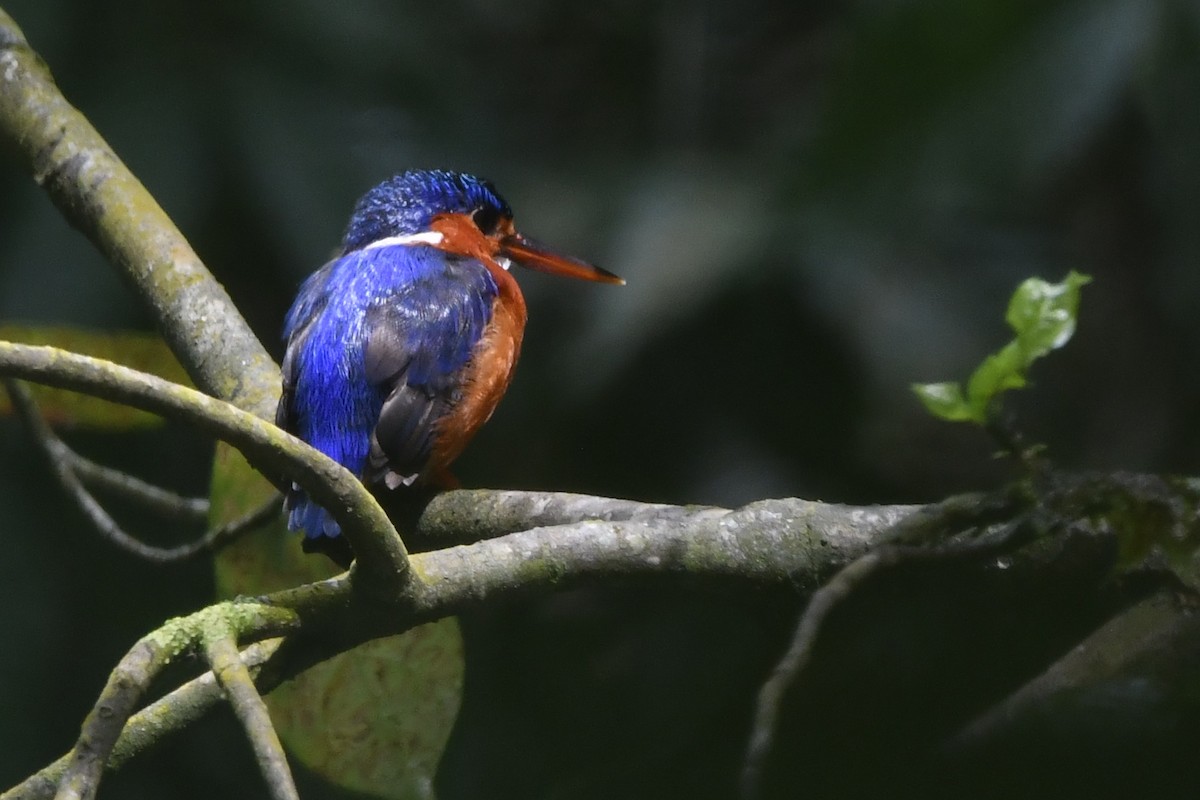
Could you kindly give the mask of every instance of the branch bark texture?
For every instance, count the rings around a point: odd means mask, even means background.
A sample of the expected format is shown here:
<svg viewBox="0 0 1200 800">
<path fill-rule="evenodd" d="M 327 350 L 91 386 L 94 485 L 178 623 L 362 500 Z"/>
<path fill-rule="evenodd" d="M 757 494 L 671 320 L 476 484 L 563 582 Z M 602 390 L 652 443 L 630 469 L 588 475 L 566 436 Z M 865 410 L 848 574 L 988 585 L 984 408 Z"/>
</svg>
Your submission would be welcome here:
<svg viewBox="0 0 1200 800">
<path fill-rule="evenodd" d="M 125 166 L 87 119 L 61 95 L 46 65 L 30 47 L 18 25 L 0 9 L 0 134 L 18 148 L 35 181 L 41 185 L 69 222 L 83 232 L 118 269 L 156 319 L 161 332 L 198 387 L 264 419 L 272 418 L 279 391 L 278 369 L 229 298 L 155 200 Z"/>
</svg>

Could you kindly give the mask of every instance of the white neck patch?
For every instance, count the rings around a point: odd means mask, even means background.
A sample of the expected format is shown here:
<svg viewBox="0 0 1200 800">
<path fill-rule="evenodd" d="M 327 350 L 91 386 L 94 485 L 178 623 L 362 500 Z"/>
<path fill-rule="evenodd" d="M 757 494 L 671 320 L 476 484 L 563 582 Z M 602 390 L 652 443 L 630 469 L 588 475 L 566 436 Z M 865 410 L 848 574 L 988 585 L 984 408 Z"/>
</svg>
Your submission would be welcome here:
<svg viewBox="0 0 1200 800">
<path fill-rule="evenodd" d="M 425 231 L 419 233 L 388 237 L 374 241 L 364 246 L 361 250 L 367 250 L 397 245 L 402 245 L 406 246 L 418 244 L 439 245 L 445 238 L 442 233 L 435 231 Z"/>
</svg>

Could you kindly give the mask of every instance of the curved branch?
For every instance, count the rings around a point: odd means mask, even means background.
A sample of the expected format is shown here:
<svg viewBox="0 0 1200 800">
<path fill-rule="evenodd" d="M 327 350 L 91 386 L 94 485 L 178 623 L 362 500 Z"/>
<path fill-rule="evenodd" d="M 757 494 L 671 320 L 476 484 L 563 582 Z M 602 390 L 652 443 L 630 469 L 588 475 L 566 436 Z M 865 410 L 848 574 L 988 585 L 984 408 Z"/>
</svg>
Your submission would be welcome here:
<svg viewBox="0 0 1200 800">
<path fill-rule="evenodd" d="M 250 605 L 295 613 L 293 634 L 315 629 L 339 635 L 309 640 L 302 664 L 293 658 L 258 676 L 257 685 L 264 691 L 312 664 L 374 638 L 395 634 L 494 597 L 534 591 L 547 591 L 605 575 L 661 573 L 794 584 L 804 593 L 878 542 L 894 524 L 913 513 L 911 506 L 859 508 L 795 500 L 767 500 L 736 510 L 653 505 L 559 493 L 475 490 L 449 493 L 427 508 L 415 534 L 459 538 L 467 534 L 453 531 L 454 520 L 472 525 L 458 513 L 463 505 L 483 501 L 508 525 L 521 527 L 521 508 L 529 514 L 524 522 L 571 521 L 507 534 L 495 527 L 481 532 L 497 538 L 412 556 L 413 572 L 425 579 L 407 584 L 408 592 L 387 598 L 365 598 L 343 577 L 279 592 Z M 113 747 L 110 766 L 116 766 L 194 720 L 220 701 L 207 677 L 193 683 L 133 717 Z M 0 797 L 4 800 L 47 798 L 66 761 L 61 759 Z M 245 640 L 276 635 L 282 630 L 274 616 L 249 617 L 238 630 Z M 610 523 L 585 518 L 597 513 L 621 518 Z"/>
<path fill-rule="evenodd" d="M 147 544 L 126 533 L 88 489 L 86 483 L 90 482 L 103 487 L 162 516 L 187 522 L 204 521 L 210 506 L 207 500 L 183 497 L 122 472 L 90 461 L 74 451 L 61 440 L 41 415 L 31 394 L 22 383 L 10 378 L 3 378 L 3 385 L 10 397 L 13 407 L 46 457 L 60 484 L 102 536 L 118 547 L 148 561 L 165 564 L 180 561 L 225 545 L 242 533 L 260 525 L 282 510 L 282 497 L 278 494 L 259 508 L 225 524 L 208 530 L 195 540 L 173 547 L 162 547 Z"/>
<path fill-rule="evenodd" d="M 204 525 L 210 511 L 210 501 L 206 498 L 185 496 L 140 479 L 133 475 L 93 461 L 63 444 L 62 453 L 68 467 L 84 484 L 118 496 L 159 517 L 187 524 Z M 60 444 L 62 440 L 54 436 Z"/>
<path fill-rule="evenodd" d="M 204 648 L 213 673 L 244 728 L 269 789 L 271 797 L 275 800 L 300 800 L 279 736 L 270 720 L 268 708 L 254 685 L 253 678 L 238 651 L 233 630 L 223 625 L 206 632 L 204 638 Z"/>
<path fill-rule="evenodd" d="M 108 769 L 117 769 L 127 761 L 160 743 L 167 735 L 178 732 L 201 719 L 222 700 L 223 696 L 212 672 L 208 672 L 183 685 L 148 706 L 129 719 L 114 747 L 109 760 Z M 0 800 L 39 800 L 53 796 L 71 757 L 68 753 L 19 784 L 0 794 Z M 283 640 L 276 637 L 253 644 L 242 650 L 241 659 L 253 675 L 257 675 L 260 669 L 278 650 Z"/>
<path fill-rule="evenodd" d="M 256 602 L 232 601 L 207 608 L 190 616 L 173 620 L 140 640 L 131 648 L 111 674 L 96 704 L 85 720 L 79 737 L 69 757 L 56 792 L 56 800 L 90 800 L 94 798 L 102 775 L 120 735 L 149 684 L 165 666 L 203 640 L 214 630 L 227 630 L 231 635 L 248 633 L 255 638 L 280 635 L 299 626 L 299 617 L 293 610 Z"/>
<path fill-rule="evenodd" d="M 159 638 L 152 635 L 139 641 L 126 655 L 111 675 L 95 706 L 84 722 L 55 796 L 56 800 L 89 800 L 94 797 L 110 753 L 127 719 L 132 713 L 149 683 L 175 654 L 166 648 Z"/>
<path fill-rule="evenodd" d="M 0 374 L 95 395 L 186 422 L 239 448 L 265 475 L 284 474 L 298 483 L 337 519 L 360 560 L 360 568 L 372 587 L 377 583 L 386 591 L 395 591 L 398 578 L 407 572 L 407 553 L 394 527 L 373 497 L 351 473 L 315 449 L 277 427 L 231 405 L 183 386 L 109 362 L 48 347 L 29 346 L 0 341 Z"/>
<path fill-rule="evenodd" d="M 122 528 L 84 485 L 76 469 L 78 456 L 56 435 L 40 414 L 31 394 L 23 383 L 6 377 L 3 384 L 10 397 L 13 407 L 46 457 L 60 485 L 77 505 L 101 536 L 119 548 L 149 561 L 164 563 L 181 559 L 200 551 L 209 537 L 178 547 L 160 547 L 144 543 L 129 534 Z M 107 480 L 111 479 L 110 471 L 97 465 L 92 465 L 94 469 L 103 470 Z M 163 493 L 156 487 L 147 487 Z M 129 484 L 120 484 L 127 489 Z"/>
<path fill-rule="evenodd" d="M 889 542 L 864 554 L 841 569 L 827 582 L 814 592 L 799 619 L 788 647 L 759 691 L 751 734 L 748 741 L 739 783 L 739 797 L 743 800 L 754 800 L 760 796 L 764 767 L 774 748 L 774 739 L 781 705 L 785 695 L 807 668 L 813 656 L 817 640 L 830 614 L 868 581 L 883 571 L 906 563 L 978 558 L 1003 551 L 1033 535 L 1033 525 L 1017 523 L 996 533 L 958 543 L 932 547 L 918 547 L 893 544 L 897 529 L 904 529 L 918 515 L 914 514 L 888 532 Z"/>
<path fill-rule="evenodd" d="M 278 369 L 223 289 L 214 279 L 166 214 L 87 120 L 61 94 L 44 62 L 37 56 L 14 21 L 0 9 L 0 134 L 22 154 L 32 175 L 71 224 L 79 228 L 122 273 L 157 320 L 164 337 L 198 387 L 264 419 L 271 419 L 279 392 Z"/>
</svg>

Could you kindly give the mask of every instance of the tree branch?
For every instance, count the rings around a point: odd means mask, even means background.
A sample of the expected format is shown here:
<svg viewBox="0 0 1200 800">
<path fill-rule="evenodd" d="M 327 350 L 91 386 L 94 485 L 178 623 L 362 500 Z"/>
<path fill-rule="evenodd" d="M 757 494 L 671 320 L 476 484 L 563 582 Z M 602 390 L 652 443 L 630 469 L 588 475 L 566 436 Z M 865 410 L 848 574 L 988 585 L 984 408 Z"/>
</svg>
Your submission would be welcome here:
<svg viewBox="0 0 1200 800">
<path fill-rule="evenodd" d="M 210 510 L 210 501 L 206 498 L 185 496 L 150 483 L 128 473 L 95 462 L 63 444 L 61 453 L 69 468 L 83 483 L 119 496 L 162 518 L 175 520 L 183 523 L 202 524 L 206 521 Z M 52 436 L 57 441 L 61 443 L 60 437 Z"/>
<path fill-rule="evenodd" d="M 204 646 L 212 671 L 243 727 L 254 751 L 260 768 L 268 785 L 273 800 L 299 800 L 299 796 L 281 743 L 272 723 L 265 703 L 255 687 L 249 670 L 240 657 L 233 632 L 228 626 L 223 625 L 205 631 Z"/>
<path fill-rule="evenodd" d="M 913 514 L 889 531 L 888 542 L 847 564 L 813 594 L 799 619 L 788 647 L 761 688 L 757 700 L 754 720 L 743 763 L 739 786 L 740 800 L 756 800 L 761 794 L 762 779 L 767 759 L 772 754 L 779 712 L 785 695 L 807 668 L 812 659 L 819 635 L 831 613 L 867 581 L 885 570 L 907 563 L 959 559 L 976 559 L 1002 552 L 1031 538 L 1035 528 L 1024 520 L 989 535 L 940 546 L 922 547 L 896 545 L 897 533 L 912 529 Z M 952 514 L 964 510 L 956 503 Z M 928 518 L 929 506 L 921 516 Z M 988 506 L 981 504 L 978 508 L 986 510 Z"/>
<path fill-rule="evenodd" d="M 763 583 L 792 583 L 802 594 L 813 590 L 836 569 L 862 555 L 883 532 L 915 510 L 910 506 L 850 507 L 795 499 L 759 501 L 737 510 L 651 506 L 635 509 L 625 501 L 613 501 L 612 512 L 618 516 L 639 517 L 608 522 L 591 519 L 516 532 L 476 543 L 413 555 L 414 570 L 423 578 L 417 603 L 422 606 L 459 608 L 494 594 L 569 584 L 580 579 L 617 575 L 662 574 L 728 578 Z M 576 496 L 541 493 L 492 492 L 491 506 L 508 507 L 510 515 L 521 507 L 536 508 L 548 513 L 547 500 L 558 505 L 557 514 L 562 515 Z M 438 519 L 439 511 L 455 519 L 452 506 L 483 500 L 478 492 L 454 492 L 425 516 L 417 535 L 432 529 L 444 533 L 447 519 Z M 587 515 L 605 504 L 601 498 L 581 498 L 578 507 Z"/>
<path fill-rule="evenodd" d="M 178 732 L 201 719 L 225 697 L 211 670 L 184 684 L 131 717 L 125 725 L 110 755 L 108 769 L 117 770 L 128 761 L 161 743 L 168 736 Z M 23 782 L 0 794 L 0 800 L 43 800 L 53 796 L 72 755 L 67 753 Z M 261 668 L 278 650 L 283 640 L 276 638 L 254 643 L 241 651 L 241 660 L 256 678 Z"/>
<path fill-rule="evenodd" d="M 158 563 L 168 563 L 182 560 L 219 548 L 244 532 L 263 523 L 281 510 L 282 497 L 277 495 L 258 509 L 228 523 L 212 529 L 193 541 L 174 547 L 162 547 L 145 544 L 124 531 L 85 487 L 86 481 L 98 484 L 165 517 L 203 523 L 209 508 L 209 501 L 198 498 L 186 498 L 142 481 L 135 477 L 88 460 L 71 449 L 58 437 L 40 414 L 32 395 L 20 382 L 5 377 L 3 384 L 11 399 L 13 407 L 48 460 L 60 484 L 103 536 L 118 547 L 144 559 Z"/>
<path fill-rule="evenodd" d="M 727 514 L 729 509 L 701 506 L 674 506 L 559 492 L 541 492 L 480 489 L 445 492 L 433 496 L 405 531 L 415 544 L 440 548 L 457 544 L 464 544 L 532 528 L 568 524 L 584 520 L 615 522 L 624 521 L 651 521 L 660 523 L 714 521 Z M 816 503 L 811 512 L 815 514 L 833 507 Z"/>
<path fill-rule="evenodd" d="M 216 626 L 228 626 L 230 630 L 256 638 L 279 635 L 299 626 L 299 617 L 293 610 L 260 603 L 246 602 L 230 602 L 207 608 L 188 617 L 173 620 L 137 642 L 113 671 L 95 706 L 86 719 L 59 783 L 56 800 L 92 800 L 115 744 L 150 682 L 167 665 L 183 653 L 189 651 Z"/>
<path fill-rule="evenodd" d="M 239 448 L 266 476 L 284 474 L 299 484 L 336 518 L 359 558 L 367 589 L 378 583 L 380 591 L 394 592 L 407 570 L 407 554 L 403 544 L 384 511 L 356 477 L 328 457 L 270 423 L 192 389 L 112 363 L 51 348 L 0 342 L 0 374 L 100 396 L 188 423 Z"/>
<path fill-rule="evenodd" d="M 111 675 L 95 706 L 86 718 L 55 796 L 56 800 L 91 800 L 95 795 L 110 753 L 125 723 L 150 681 L 175 654 L 164 648 L 157 637 L 150 636 L 138 642 L 126 655 Z"/>
<path fill-rule="evenodd" d="M 647 505 L 566 494 L 474 491 L 449 493 L 427 506 L 414 533 L 425 538 L 463 539 L 474 522 L 460 511 L 483 502 L 502 523 L 475 532 L 496 538 L 412 555 L 412 571 L 421 580 L 409 583 L 407 592 L 385 597 L 362 595 L 345 576 L 276 593 L 256 603 L 289 615 L 291 635 L 304 637 L 304 647 L 294 648 L 273 669 L 263 689 L 339 651 L 495 600 L 623 576 L 668 574 L 691 580 L 715 579 L 795 586 L 799 597 L 812 593 L 840 569 L 857 562 L 870 573 L 901 550 L 917 559 L 981 558 L 1024 545 L 1028 529 L 970 539 L 941 551 L 894 545 L 896 530 L 911 530 L 911 520 L 928 516 L 909 506 L 857 508 L 795 500 L 766 500 L 735 510 Z M 1087 532 L 1089 537 L 1108 537 L 1110 544 L 1088 546 L 1089 558 L 1072 558 L 1073 568 L 1104 576 L 1111 568 L 1095 564 L 1110 558 L 1112 530 L 1103 524 Z M 267 618 L 242 624 L 238 632 L 251 639 L 280 633 L 279 625 Z M 831 585 L 829 603 L 815 603 L 805 640 L 838 595 L 836 586 Z M 194 715 L 193 707 L 175 708 L 165 705 L 158 720 L 173 729 L 175 715 Z M 560 521 L 564 523 L 504 534 L 503 528 L 535 522 Z M 1031 566 L 1047 555 L 1044 546 L 1020 550 Z M 573 514 L 612 516 L 614 521 L 585 519 L 567 522 Z M 880 545 L 885 548 L 877 559 L 858 560 Z M 995 512 L 985 501 L 978 508 L 984 518 Z M 1013 568 L 1002 573 L 1015 576 L 1022 570 Z M 237 603 L 213 608 L 237 609 Z"/>
<path fill-rule="evenodd" d="M 1073 693 L 1112 683 L 1130 674 L 1142 676 L 1149 672 L 1168 686 L 1180 687 L 1182 693 L 1191 685 L 1200 649 L 1200 619 L 1191 608 L 1166 592 L 1157 592 L 1114 616 L 1028 682 L 971 721 L 944 744 L 946 754 L 962 754 L 980 750 L 1045 709 Z"/>
<path fill-rule="evenodd" d="M 46 457 L 59 483 L 102 536 L 116 546 L 141 558 L 158 563 L 165 563 L 186 558 L 208 548 L 225 529 L 220 529 L 193 542 L 176 547 L 165 548 L 146 544 L 127 533 L 85 487 L 76 471 L 80 459 L 52 430 L 39 413 L 32 395 L 20 382 L 5 377 L 3 384 L 11 399 L 13 407 Z M 132 476 L 114 477 L 115 471 L 92 464 L 92 470 L 102 470 L 103 480 L 111 481 L 127 492 L 136 487 L 139 493 L 146 488 L 155 490 L 158 494 L 148 494 L 155 506 L 179 514 L 179 504 L 166 505 L 165 491 L 145 485 L 134 487 Z"/>
<path fill-rule="evenodd" d="M 303 662 L 280 663 L 260 687 L 265 689 L 315 662 L 374 638 L 394 634 L 494 598 L 535 591 L 548 591 L 599 577 L 659 573 L 796 585 L 800 591 L 816 586 L 834 570 L 860 555 L 914 508 L 905 506 L 857 508 L 794 500 L 763 501 L 735 511 L 638 504 L 565 494 L 479 491 L 449 493 L 427 509 L 417 535 L 452 535 L 452 522 L 463 505 L 481 501 L 497 509 L 508 524 L 520 526 L 519 509 L 530 509 L 531 520 L 567 520 L 572 513 L 606 513 L 627 519 L 611 522 L 585 520 L 502 535 L 497 527 L 486 531 L 493 539 L 412 556 L 413 572 L 423 579 L 410 585 L 412 592 L 380 604 L 379 599 L 356 592 L 344 577 L 282 591 L 247 607 L 276 610 L 270 614 L 246 615 L 238 631 L 243 638 L 260 638 L 284 632 L 282 618 L 293 636 L 312 631 L 339 631 L 337 638 L 309 638 Z M 203 681 L 156 705 L 131 719 L 112 749 L 114 767 L 149 746 L 157 736 L 177 730 L 217 701 Z M 60 761 L 0 797 L 7 800 L 47 797 L 44 789 L 62 769 Z M 244 605 L 226 602 L 172 624 L 146 639 L 178 639 L 181 623 L 190 631 L 203 627 L 194 618 L 240 612 Z M 138 735 L 136 745 L 125 740 Z"/>
<path fill-rule="evenodd" d="M 121 272 L 156 319 L 164 337 L 198 387 L 264 419 L 272 418 L 279 392 L 278 369 L 229 298 L 155 200 L 125 166 L 86 118 L 62 96 L 45 64 L 29 46 L 20 28 L 0 9 L 0 134 L 23 155 L 28 169 L 69 222 L 82 231 Z"/>
</svg>

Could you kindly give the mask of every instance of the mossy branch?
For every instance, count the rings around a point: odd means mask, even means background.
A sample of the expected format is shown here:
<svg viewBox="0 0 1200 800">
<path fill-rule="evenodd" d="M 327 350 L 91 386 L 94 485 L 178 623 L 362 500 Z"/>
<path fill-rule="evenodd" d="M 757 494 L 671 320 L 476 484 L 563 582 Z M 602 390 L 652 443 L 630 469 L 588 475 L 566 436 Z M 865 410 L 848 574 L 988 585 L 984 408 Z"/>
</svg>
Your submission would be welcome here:
<svg viewBox="0 0 1200 800">
<path fill-rule="evenodd" d="M 222 700 L 223 694 L 212 673 L 208 672 L 181 686 L 133 715 L 125 725 L 110 755 L 107 769 L 116 771 L 125 763 L 150 749 L 170 735 L 180 731 L 201 719 Z M 70 752 L 0 795 L 3 800 L 29 800 L 52 797 L 71 759 Z M 254 676 L 258 677 L 261 667 L 278 651 L 282 638 L 273 638 L 250 645 L 241 652 L 241 659 Z"/>
<path fill-rule="evenodd" d="M 18 25 L 0 9 L 0 136 L 17 148 L 31 174 L 70 223 L 82 231 L 123 275 L 158 322 L 159 329 L 198 387 L 264 419 L 271 419 L 279 392 L 278 369 L 227 295 L 156 201 L 126 167 L 86 118 L 63 97 L 43 60 L 30 47 Z"/>
<path fill-rule="evenodd" d="M 218 681 L 227 686 L 228 680 L 224 676 L 230 672 L 228 651 L 239 634 L 251 634 L 257 638 L 282 634 L 297 627 L 298 614 L 288 609 L 261 603 L 224 603 L 170 622 L 137 642 L 113 671 L 94 708 L 84 721 L 80 735 L 66 763 L 55 794 L 56 800 L 91 800 L 96 794 L 101 777 L 120 736 L 150 683 L 166 665 L 203 642 L 214 655 L 214 669 L 218 670 Z M 250 679 L 234 648 L 232 657 Z M 240 697 L 235 706 L 241 708 L 245 701 Z"/>
</svg>

